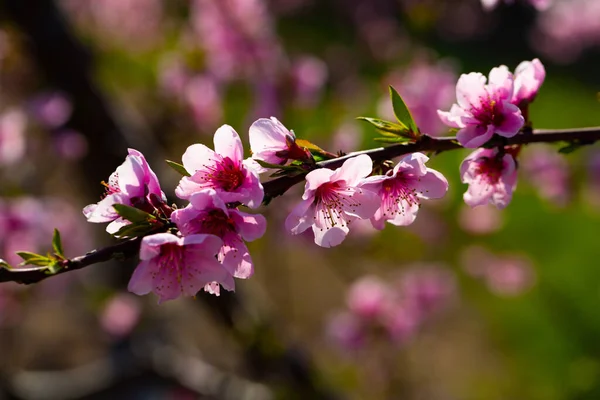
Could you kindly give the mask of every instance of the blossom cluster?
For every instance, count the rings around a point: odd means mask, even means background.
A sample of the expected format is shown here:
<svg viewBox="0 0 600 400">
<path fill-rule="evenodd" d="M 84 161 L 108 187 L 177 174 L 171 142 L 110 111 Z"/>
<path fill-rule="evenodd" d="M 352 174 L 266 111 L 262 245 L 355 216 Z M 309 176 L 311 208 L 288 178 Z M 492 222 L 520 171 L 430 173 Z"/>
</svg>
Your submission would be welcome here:
<svg viewBox="0 0 600 400">
<path fill-rule="evenodd" d="M 234 129 L 226 125 L 218 129 L 214 137 L 214 151 L 203 144 L 190 145 L 183 156 L 183 166 L 189 175 L 182 178 L 175 192 L 178 197 L 190 201 L 186 207 L 173 211 L 166 203 L 166 199 L 156 176 L 141 153 L 131 148 L 125 161 L 109 178 L 106 195 L 99 203 L 86 206 L 84 213 L 90 222 L 110 222 L 107 231 L 118 236 L 131 222 L 121 217 L 113 205 L 120 204 L 133 207 L 151 213 L 160 213 L 178 229 L 148 235 L 142 239 L 140 249 L 140 262 L 129 283 L 129 290 L 140 295 L 155 292 L 161 302 L 184 295 L 193 296 L 202 289 L 218 296 L 221 286 L 227 290 L 235 290 L 234 278 L 246 279 L 253 274 L 253 264 L 244 241 L 251 241 L 262 236 L 267 228 L 264 217 L 239 211 L 237 205 L 242 204 L 255 209 L 262 203 L 263 189 L 256 172 L 243 156 L 242 142 Z"/>
<path fill-rule="evenodd" d="M 375 229 L 382 230 L 386 225 L 407 226 L 415 222 L 422 200 L 443 198 L 448 189 L 448 182 L 441 173 L 426 166 L 429 158 L 420 152 L 408 153 L 394 164 L 387 160 L 375 160 L 365 153 L 350 154 L 335 161 L 338 157 L 305 140 L 301 141 L 275 117 L 258 119 L 249 128 L 251 158 L 245 159 L 242 142 L 237 132 L 229 125 L 222 125 L 214 135 L 214 150 L 201 143 L 188 146 L 178 168 L 183 175 L 175 191 L 177 197 L 189 203 L 179 210 L 170 207 L 156 175 L 140 152 L 131 148 L 125 162 L 107 179 L 105 196 L 98 203 L 88 205 L 83 211 L 89 222 L 109 222 L 106 230 L 117 237 L 142 237 L 139 256 L 141 261 L 131 278 L 129 290 L 137 294 L 157 293 L 161 302 L 184 295 L 193 296 L 201 289 L 219 296 L 220 288 L 235 290 L 234 278 L 245 279 L 253 275 L 254 267 L 246 242 L 260 238 L 266 230 L 266 221 L 262 215 L 240 211 L 241 205 L 255 210 L 263 203 L 265 193 L 259 175 L 275 171 L 279 175 L 304 174 L 305 185 L 301 200 L 291 211 L 285 222 L 286 230 L 295 235 L 311 230 L 316 244 L 322 247 L 332 247 L 343 243 L 355 220 L 368 220 Z M 457 130 L 457 139 L 465 148 L 477 148 L 489 142 L 496 135 L 508 138 L 518 134 L 526 122 L 528 105 L 534 100 L 545 75 L 543 64 L 538 59 L 518 65 L 514 76 L 505 65 L 492 69 L 488 80 L 480 73 L 462 74 L 456 88 L 457 101 L 448 112 L 437 111 L 443 122 Z M 501 145 L 479 148 L 464 160 L 460 167 L 461 180 L 470 185 L 464 196 L 465 202 L 472 207 L 490 203 L 501 209 L 508 205 L 516 185 L 517 158 L 522 147 Z M 316 155 L 335 162 L 336 169 L 323 168 L 316 161 Z M 130 215 L 128 208 L 138 209 Z"/>
<path fill-rule="evenodd" d="M 486 77 L 476 72 L 461 75 L 456 86 L 457 103 L 447 112 L 439 110 L 438 115 L 445 124 L 457 130 L 456 138 L 460 144 L 466 148 L 477 148 L 487 143 L 496 135 L 506 138 L 515 137 L 526 124 L 529 105 L 535 98 L 545 78 L 545 68 L 538 59 L 522 62 L 512 74 L 505 65 L 492 69 L 486 82 Z M 460 168 L 462 182 L 470 185 L 464 196 L 465 203 L 473 207 L 490 203 L 499 208 L 505 208 L 510 202 L 517 183 L 517 157 L 520 151 L 520 146 L 501 146 L 494 148 L 481 148 L 476 150 L 463 161 Z"/>
<path fill-rule="evenodd" d="M 346 294 L 347 310 L 334 314 L 328 322 L 328 336 L 344 349 L 354 350 L 366 345 L 370 337 L 382 335 L 395 345 L 402 345 L 408 342 L 422 326 L 449 303 L 455 296 L 456 287 L 454 277 L 451 272 L 435 266 L 420 266 L 408 270 L 396 280 L 388 283 L 375 276 L 365 276 L 353 283 Z"/>
</svg>

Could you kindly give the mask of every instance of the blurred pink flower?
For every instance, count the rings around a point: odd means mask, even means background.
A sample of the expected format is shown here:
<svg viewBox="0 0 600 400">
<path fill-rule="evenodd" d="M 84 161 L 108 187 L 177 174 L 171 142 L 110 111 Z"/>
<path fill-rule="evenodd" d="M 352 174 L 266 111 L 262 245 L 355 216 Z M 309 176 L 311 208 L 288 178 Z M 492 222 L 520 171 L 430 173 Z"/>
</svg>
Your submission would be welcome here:
<svg viewBox="0 0 600 400">
<path fill-rule="evenodd" d="M 25 132 L 26 126 L 26 115 L 20 110 L 15 108 L 11 108 L 0 113 L 0 165 L 10 165 L 19 162 L 25 154 L 26 148 Z"/>
<path fill-rule="evenodd" d="M 524 257 L 509 255 L 496 255 L 481 247 L 469 247 L 463 251 L 462 258 L 463 269 L 473 277 L 484 281 L 491 292 L 500 296 L 516 296 L 521 294 L 528 290 L 535 284 L 536 278 L 535 272 L 530 262 Z"/>
<path fill-rule="evenodd" d="M 516 162 L 512 154 L 508 153 L 500 155 L 497 148 L 491 149 L 482 148 L 475 151 L 468 156 L 462 163 L 460 167 L 461 178 L 461 182 L 469 184 L 469 188 L 463 197 L 466 204 L 473 207 L 489 203 L 494 205 L 500 209 L 505 208 L 511 201 L 513 192 L 516 188 L 517 178 Z"/>
<path fill-rule="evenodd" d="M 336 153 L 340 151 L 346 153 L 348 153 L 359 149 L 360 144 L 362 137 L 362 132 L 355 122 L 345 122 L 336 129 L 333 134 L 331 147 Z"/>
<path fill-rule="evenodd" d="M 252 208 L 257 208 L 261 205 L 264 194 L 262 185 L 254 168 L 249 162 L 243 160 L 243 146 L 240 138 L 236 131 L 229 125 L 223 125 L 216 132 L 214 136 L 214 151 L 202 144 L 195 144 L 188 147 L 182 158 L 183 164 L 190 176 L 181 179 L 174 193 L 180 198 L 188 199 L 195 193 L 205 189 L 213 189 L 225 203 L 239 202 Z"/>
<path fill-rule="evenodd" d="M 119 337 L 127 336 L 135 327 L 139 320 L 141 312 L 141 307 L 136 298 L 127 294 L 117 294 L 108 300 L 100 314 L 100 323 L 103 329 L 112 336 Z"/>
<path fill-rule="evenodd" d="M 447 306 L 456 296 L 457 290 L 455 278 L 452 272 L 446 269 L 437 266 L 427 265 L 415 266 L 403 273 L 399 282 L 400 292 L 405 302 L 416 308 L 416 314 L 421 319 L 426 319 L 433 313 Z"/>
<path fill-rule="evenodd" d="M 186 82 L 183 91 L 183 100 L 191 110 L 195 123 L 202 129 L 216 126 L 222 119 L 222 93 L 217 81 L 209 75 L 195 75 Z"/>
<path fill-rule="evenodd" d="M 555 0 L 550 8 L 536 19 L 536 26 L 531 38 L 533 46 L 547 57 L 556 62 L 571 63 L 578 59 L 585 50 L 600 45 L 600 25 L 598 21 L 600 17 L 600 2 L 585 0 Z"/>
<path fill-rule="evenodd" d="M 175 223 L 184 236 L 201 233 L 215 235 L 222 239 L 223 244 L 218 253 L 218 259 L 233 277 L 244 279 L 248 278 L 253 274 L 254 268 L 252 260 L 244 241 L 253 241 L 263 236 L 266 229 L 266 219 L 261 215 L 254 215 L 228 208 L 224 202 L 219 198 L 214 190 L 208 189 L 194 194 L 189 199 L 190 203 L 187 207 L 174 211 L 171 216 L 171 220 Z"/>
<path fill-rule="evenodd" d="M 568 164 L 565 158 L 552 147 L 543 146 L 527 146 L 521 157 L 520 166 L 523 170 L 524 174 L 532 185 L 536 188 L 540 196 L 558 206 L 565 206 L 571 198 L 570 183 L 570 173 Z"/>
<path fill-rule="evenodd" d="M 545 10 L 551 5 L 554 0 L 528 0 L 529 3 L 538 10 L 541 11 Z M 481 0 L 484 9 L 489 10 L 494 9 L 498 4 L 502 0 Z M 504 0 L 504 2 L 510 4 L 514 2 L 514 0 Z"/>
<path fill-rule="evenodd" d="M 327 65 L 321 60 L 313 56 L 307 55 L 295 60 L 291 68 L 291 73 L 295 88 L 296 101 L 303 106 L 312 106 L 317 103 L 320 99 L 323 88 L 328 78 L 328 72 Z"/>
<path fill-rule="evenodd" d="M 504 222 L 502 213 L 495 207 L 490 204 L 485 204 L 481 206 L 473 208 L 465 205 L 466 206 L 461 207 L 458 218 L 459 224 L 462 229 L 471 234 L 478 235 L 483 235 L 496 232 L 502 228 Z"/>
<path fill-rule="evenodd" d="M 47 128 L 57 128 L 64 125 L 70 117 L 72 112 L 72 105 L 67 96 L 63 93 L 55 91 L 56 92 L 48 92 L 39 94 L 30 100 L 29 108 L 34 118 Z"/>
<path fill-rule="evenodd" d="M 349 224 L 356 219 L 367 219 L 373 216 L 379 205 L 380 200 L 376 193 L 362 188 L 362 181 L 372 172 L 372 161 L 368 155 L 361 155 L 345 160 L 343 165 L 334 171 L 327 169 L 316 169 L 307 174 L 305 189 L 302 200 L 292 211 L 285 221 L 286 229 L 295 235 L 299 234 L 312 227 L 316 244 L 323 247 L 331 247 L 339 245 L 345 238 L 349 231 Z"/>
<path fill-rule="evenodd" d="M 354 314 L 362 318 L 376 318 L 382 313 L 390 296 L 388 285 L 378 278 L 374 276 L 364 276 L 352 284 L 347 293 L 346 300 L 349 310 Z"/>
<path fill-rule="evenodd" d="M 452 104 L 454 98 L 457 75 L 450 63 L 443 61 L 432 63 L 421 60 L 410 64 L 406 70 L 391 74 L 385 79 L 386 84 L 392 85 L 402 97 L 409 109 L 417 125 L 422 132 L 435 136 L 443 132 L 445 127 L 438 117 L 437 110 L 449 108 Z M 378 113 L 390 121 L 396 119 L 388 95 L 379 102 Z"/>
<path fill-rule="evenodd" d="M 477 148 L 491 139 L 494 134 L 509 138 L 515 136 L 524 124 L 524 119 L 519 108 L 510 103 L 513 95 L 514 77 L 505 65 L 491 69 L 489 76 L 489 81 L 487 85 L 485 76 L 479 73 L 462 74 L 458 81 L 456 88 L 456 95 L 458 103 L 453 105 L 449 112 L 438 111 L 438 115 L 444 123 L 450 127 L 459 129 L 456 136 L 461 145 L 468 148 Z"/>
<path fill-rule="evenodd" d="M 177 298 L 181 296 L 195 296 L 197 292 L 213 282 L 219 283 L 227 290 L 234 290 L 234 279 L 215 257 L 222 245 L 221 239 L 214 235 L 194 234 L 181 238 L 169 233 L 159 233 L 142 238 L 139 257 L 141 261 L 135 270 L 128 285 L 128 290 L 138 295 L 145 295 L 152 291 L 159 297 L 159 303 Z"/>
<path fill-rule="evenodd" d="M 328 338 L 344 350 L 356 350 L 360 348 L 365 344 L 366 334 L 361 319 L 353 314 L 345 312 L 335 314 L 328 319 L 326 331 Z"/>
<path fill-rule="evenodd" d="M 58 156 L 66 159 L 75 161 L 80 159 L 86 155 L 88 151 L 88 143 L 86 137 L 77 131 L 66 129 L 68 130 L 61 130 L 53 135 L 53 144 L 58 155 Z"/>
<path fill-rule="evenodd" d="M 380 204 L 371 221 L 375 229 L 384 229 L 386 221 L 393 225 L 402 226 L 411 224 L 416 218 L 422 199 L 435 199 L 443 197 L 448 189 L 448 183 L 445 177 L 439 172 L 425 166 L 429 158 L 421 153 L 412 153 L 402 158 L 389 174 L 369 177 L 363 182 L 363 187 L 378 194 L 380 198 Z"/>
</svg>

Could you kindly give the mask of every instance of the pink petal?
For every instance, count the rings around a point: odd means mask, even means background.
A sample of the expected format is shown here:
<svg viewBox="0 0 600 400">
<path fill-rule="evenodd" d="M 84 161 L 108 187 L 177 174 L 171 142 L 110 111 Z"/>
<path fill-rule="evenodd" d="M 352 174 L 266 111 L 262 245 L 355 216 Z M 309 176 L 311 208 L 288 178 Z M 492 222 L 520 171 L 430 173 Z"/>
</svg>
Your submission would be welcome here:
<svg viewBox="0 0 600 400">
<path fill-rule="evenodd" d="M 234 277 L 240 279 L 246 279 L 252 276 L 254 271 L 253 261 L 245 244 L 239 236 L 239 235 L 230 233 L 225 236 L 224 240 L 224 244 L 221 250 L 222 259 L 221 261 L 224 268 Z"/>
<path fill-rule="evenodd" d="M 454 128 L 461 128 L 465 126 L 462 122 L 462 118 L 466 112 L 456 104 L 453 104 L 449 112 L 445 112 L 437 109 L 438 116 L 443 123 L 448 126 Z"/>
<path fill-rule="evenodd" d="M 480 178 L 475 181 L 470 183 L 468 190 L 464 193 L 463 198 L 466 204 L 470 206 L 470 207 L 474 207 L 487 204 L 489 200 L 494 192 L 493 188 L 488 184 L 486 182 L 482 182 Z"/>
<path fill-rule="evenodd" d="M 149 194 L 153 193 L 161 197 L 165 197 L 160 187 L 160 184 L 156 175 L 150 167 L 142 153 L 134 149 L 128 148 L 128 154 L 137 158 L 141 161 L 140 162 L 144 169 L 145 181 L 148 187 Z"/>
<path fill-rule="evenodd" d="M 321 169 L 316 169 L 308 173 L 305 178 L 306 182 L 305 187 L 305 191 L 302 197 L 303 201 L 313 197 L 314 197 L 314 191 L 320 186 L 325 183 L 329 182 L 334 172 L 331 170 L 323 168 L 319 168 Z"/>
<path fill-rule="evenodd" d="M 152 272 L 150 268 L 150 262 L 147 260 L 145 260 L 140 262 L 134 271 L 130 280 L 128 284 L 128 291 L 138 295 L 145 295 L 151 292 L 153 287 L 152 282 Z"/>
<path fill-rule="evenodd" d="M 287 148 L 286 136 L 290 136 L 295 139 L 295 135 L 284 127 L 274 116 L 269 119 L 263 118 L 259 119 L 252 124 L 249 130 L 249 138 L 251 150 L 254 158 L 264 159 L 265 154 L 267 151 L 274 153 Z M 282 159 L 273 155 L 273 158 Z"/>
<path fill-rule="evenodd" d="M 343 227 L 337 226 L 327 229 L 323 229 L 316 227 L 318 226 L 313 225 L 313 230 L 315 238 L 315 243 L 322 247 L 328 248 L 336 246 L 342 243 L 349 231 L 348 227 L 346 226 Z"/>
<path fill-rule="evenodd" d="M 445 177 L 438 171 L 431 169 L 427 169 L 427 173 L 425 175 L 420 177 L 415 186 L 415 190 L 418 192 L 418 196 L 425 199 L 436 199 L 444 197 L 448 189 L 448 183 Z"/>
<path fill-rule="evenodd" d="M 246 173 L 245 177 L 244 182 L 240 188 L 245 190 L 245 196 L 239 200 L 241 202 L 246 205 L 250 208 L 255 209 L 261 206 L 264 196 L 264 189 L 256 172 L 252 169 L 246 168 Z"/>
<path fill-rule="evenodd" d="M 380 206 L 380 198 L 378 194 L 365 188 L 357 188 L 352 194 L 352 207 L 344 207 L 344 212 L 349 215 L 357 217 L 361 219 L 368 219 L 372 217 Z"/>
<path fill-rule="evenodd" d="M 143 238 L 141 243 L 139 256 L 141 260 L 150 260 L 160 254 L 160 247 L 165 244 L 171 243 L 175 243 L 179 244 L 179 238 L 173 234 L 167 233 L 159 233 L 150 235 Z"/>
<path fill-rule="evenodd" d="M 194 194 L 200 191 L 205 189 L 203 186 L 197 183 L 189 177 L 182 177 L 175 191 L 176 196 L 181 199 L 188 199 Z"/>
<path fill-rule="evenodd" d="M 130 224 L 130 222 L 122 218 L 117 218 L 109 224 L 107 225 L 106 230 L 107 233 L 114 235 L 122 228 L 125 226 Z"/>
<path fill-rule="evenodd" d="M 456 137 L 460 144 L 467 148 L 476 148 L 484 144 L 491 139 L 494 133 L 494 126 L 467 125 L 469 126 L 463 128 L 458 132 Z"/>
<path fill-rule="evenodd" d="M 211 257 L 218 253 L 223 243 L 222 239 L 214 235 L 208 234 L 192 234 L 179 239 L 181 245 L 186 246 L 191 246 L 192 249 L 200 248 L 201 252 L 209 257 Z M 201 248 L 197 246 L 202 245 Z"/>
<path fill-rule="evenodd" d="M 473 107 L 478 108 L 480 107 L 482 98 L 487 98 L 488 94 L 485 89 L 485 84 L 486 80 L 485 76 L 480 73 L 462 74 L 457 82 L 456 91 L 457 102 L 460 107 L 464 109 L 469 109 Z"/>
<path fill-rule="evenodd" d="M 206 169 L 206 165 L 214 165 L 218 158 L 213 150 L 202 144 L 193 144 L 187 148 L 182 157 L 182 163 L 186 170 L 190 175 L 194 175 L 197 171 Z"/>
<path fill-rule="evenodd" d="M 368 176 L 372 171 L 373 163 L 371 158 L 367 154 L 363 154 L 346 160 L 341 167 L 337 169 L 331 177 L 329 181 L 333 182 L 341 180 L 345 181 L 348 186 L 356 186 L 360 181 Z"/>
<path fill-rule="evenodd" d="M 218 196 L 215 190 L 211 189 L 203 189 L 202 191 L 194 193 L 189 199 L 190 204 L 197 210 L 201 211 L 207 209 L 211 209 L 215 208 L 223 211 L 227 214 L 228 210 L 226 204 Z"/>
<path fill-rule="evenodd" d="M 257 214 L 255 215 L 233 210 L 229 212 L 231 217 L 235 222 L 236 228 L 237 231 L 244 240 L 251 242 L 263 236 L 266 230 L 266 220 L 264 216 Z"/>
<path fill-rule="evenodd" d="M 153 280 L 154 291 L 159 297 L 158 303 L 160 304 L 166 301 L 175 299 L 181 296 L 183 290 L 177 268 L 164 268 L 164 267 L 157 270 Z"/>
<path fill-rule="evenodd" d="M 293 234 L 295 235 L 299 234 L 303 232 L 310 227 L 313 223 L 313 218 L 315 214 L 315 210 L 313 205 L 314 199 L 310 198 L 300 202 L 296 206 L 288 216 L 285 222 L 285 228 Z"/>
<path fill-rule="evenodd" d="M 128 204 L 129 202 L 125 194 L 121 193 L 115 193 L 107 196 L 96 204 L 92 204 L 85 207 L 83 211 L 88 221 L 94 223 L 101 223 L 113 221 L 114 219 L 118 218 L 118 215 L 113 207 L 114 204 Z"/>
<path fill-rule="evenodd" d="M 494 68 L 490 72 L 488 84 L 490 86 L 490 90 L 496 95 L 491 97 L 498 99 L 506 100 L 510 101 L 513 93 L 513 87 L 514 79 L 512 74 L 506 66 L 502 65 L 502 66 Z"/>
<path fill-rule="evenodd" d="M 508 138 L 516 135 L 520 130 L 523 126 L 525 122 L 524 118 L 521 113 L 520 109 L 515 105 L 505 102 L 504 105 L 503 115 L 504 117 L 502 125 L 496 127 L 495 132 L 500 135 Z"/>
<path fill-rule="evenodd" d="M 401 202 L 399 205 L 399 212 L 396 213 L 393 218 L 386 220 L 391 224 L 398 226 L 407 226 L 413 223 L 417 216 L 419 209 L 419 205 L 416 203 L 410 203 L 405 200 L 401 200 Z"/>
<path fill-rule="evenodd" d="M 145 172 L 143 166 L 140 162 L 139 158 L 132 156 L 127 156 L 125 162 L 117 168 L 116 172 L 118 177 L 118 184 L 121 191 L 126 194 L 129 198 L 134 197 L 145 197 Z"/>
<path fill-rule="evenodd" d="M 236 164 L 241 164 L 243 160 L 243 146 L 240 138 L 237 132 L 229 125 L 222 125 L 216 132 L 214 136 L 214 144 L 215 152 L 224 157 L 228 157 Z"/>
<path fill-rule="evenodd" d="M 394 168 L 393 173 L 395 177 L 401 169 L 410 171 L 420 176 L 425 175 L 428 169 L 424 164 L 430 159 L 422 153 L 412 153 L 402 158 Z"/>
</svg>

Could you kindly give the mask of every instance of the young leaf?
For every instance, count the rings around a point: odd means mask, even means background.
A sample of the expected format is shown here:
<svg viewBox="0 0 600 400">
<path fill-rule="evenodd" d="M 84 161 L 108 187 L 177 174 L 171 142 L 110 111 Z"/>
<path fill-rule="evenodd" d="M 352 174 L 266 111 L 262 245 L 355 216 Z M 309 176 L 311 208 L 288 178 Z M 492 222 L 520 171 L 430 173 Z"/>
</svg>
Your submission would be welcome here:
<svg viewBox="0 0 600 400">
<path fill-rule="evenodd" d="M 137 223 L 151 221 L 156 219 L 156 217 L 140 209 L 122 204 L 114 204 L 113 207 L 120 216 L 125 219 L 131 222 Z"/>
<path fill-rule="evenodd" d="M 265 161 L 256 159 L 255 161 L 264 168 L 275 169 L 294 171 L 299 169 L 299 167 L 290 165 L 285 165 L 273 164 L 266 162 Z"/>
<path fill-rule="evenodd" d="M 183 165 L 173 161 L 169 160 L 165 160 L 168 165 L 183 176 L 190 176 L 190 175 L 187 171 Z"/>
<path fill-rule="evenodd" d="M 113 236 L 124 239 L 125 238 L 131 238 L 140 236 L 145 235 L 151 232 L 155 227 L 151 224 L 147 222 L 143 222 L 139 223 L 134 223 L 126 225 L 120 228 Z"/>
<path fill-rule="evenodd" d="M 54 229 L 54 233 L 52 241 L 52 245 L 54 253 L 58 256 L 63 257 L 64 257 L 64 253 L 62 244 L 61 239 L 60 232 L 56 229 Z"/>
<path fill-rule="evenodd" d="M 295 142 L 299 147 L 304 148 L 305 148 L 312 151 L 316 151 L 320 153 L 324 153 L 326 151 L 309 141 L 304 139 L 296 139 Z"/>
<path fill-rule="evenodd" d="M 38 254 L 24 251 L 16 252 L 16 254 L 24 260 L 20 265 L 29 265 L 44 266 L 48 266 L 52 261 L 51 259 L 45 256 Z"/>
<path fill-rule="evenodd" d="M 0 269 L 3 268 L 8 270 L 12 270 L 14 268 L 4 260 L 2 259 L 0 259 Z"/>
<path fill-rule="evenodd" d="M 357 119 L 365 121 L 371 124 L 385 136 L 393 137 L 402 136 L 409 132 L 409 128 L 403 124 L 398 124 L 383 120 L 375 118 L 365 117 L 357 117 Z"/>
<path fill-rule="evenodd" d="M 48 274 L 55 274 L 60 271 L 63 267 L 58 261 L 53 261 L 48 267 L 45 272 Z"/>
<path fill-rule="evenodd" d="M 419 131 L 417 126 L 408 108 L 401 97 L 395 89 L 391 85 L 389 88 L 394 113 L 399 122 L 407 126 L 409 130 L 415 138 L 419 136 Z"/>
</svg>

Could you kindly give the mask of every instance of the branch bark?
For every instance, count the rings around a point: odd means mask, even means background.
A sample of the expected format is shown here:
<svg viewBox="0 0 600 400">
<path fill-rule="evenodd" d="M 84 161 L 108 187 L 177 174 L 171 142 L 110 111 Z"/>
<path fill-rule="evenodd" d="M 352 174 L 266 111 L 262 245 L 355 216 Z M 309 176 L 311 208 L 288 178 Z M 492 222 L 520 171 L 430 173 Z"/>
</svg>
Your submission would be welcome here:
<svg viewBox="0 0 600 400">
<path fill-rule="evenodd" d="M 129 258 L 137 255 L 142 237 L 127 240 L 108 247 L 92 251 L 84 255 L 69 259 L 66 267 L 54 274 L 47 274 L 45 267 L 40 267 L 17 269 L 0 269 L 0 283 L 11 281 L 26 284 L 36 283 L 52 276 L 75 270 L 81 269 L 90 265 L 107 261 L 117 258 Z M 455 137 L 442 137 L 438 138 L 423 136 L 420 140 L 414 143 L 393 145 L 385 147 L 355 152 L 330 160 L 319 162 L 316 167 L 333 169 L 339 167 L 348 159 L 363 154 L 369 155 L 375 163 L 416 152 L 440 152 L 464 148 L 457 142 Z M 524 132 L 508 139 L 497 137 L 489 144 L 498 146 L 517 145 L 522 145 L 534 143 L 577 142 L 584 144 L 592 144 L 600 139 L 600 127 L 591 127 L 587 128 L 563 129 L 541 129 Z M 281 177 L 264 183 L 265 198 L 272 198 L 284 194 L 288 189 L 304 180 L 305 174 L 291 177 Z"/>
</svg>

